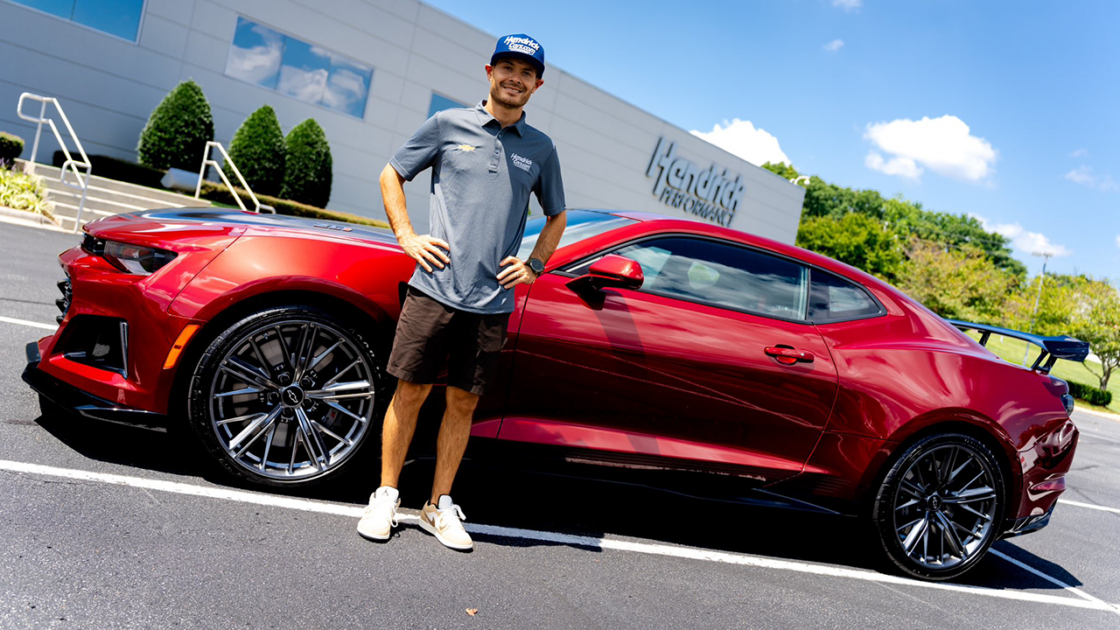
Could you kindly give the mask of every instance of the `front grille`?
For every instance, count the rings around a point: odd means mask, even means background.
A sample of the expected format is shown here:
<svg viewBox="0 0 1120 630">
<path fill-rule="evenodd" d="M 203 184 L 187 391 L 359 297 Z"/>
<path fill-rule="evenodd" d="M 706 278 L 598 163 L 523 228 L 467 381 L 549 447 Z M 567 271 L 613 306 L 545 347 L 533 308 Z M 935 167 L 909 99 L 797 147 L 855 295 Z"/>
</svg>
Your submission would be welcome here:
<svg viewBox="0 0 1120 630">
<path fill-rule="evenodd" d="M 72 286 L 69 278 L 58 282 L 57 285 L 63 296 L 62 298 L 56 300 L 55 302 L 62 314 L 56 317 L 56 321 L 61 324 L 67 313 L 72 301 Z"/>
</svg>

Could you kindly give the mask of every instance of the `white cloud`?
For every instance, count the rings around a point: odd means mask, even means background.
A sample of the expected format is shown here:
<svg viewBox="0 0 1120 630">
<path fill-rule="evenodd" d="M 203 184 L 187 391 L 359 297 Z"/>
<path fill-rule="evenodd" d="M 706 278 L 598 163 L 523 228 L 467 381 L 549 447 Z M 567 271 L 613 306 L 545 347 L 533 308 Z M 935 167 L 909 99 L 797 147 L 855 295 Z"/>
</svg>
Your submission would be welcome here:
<svg viewBox="0 0 1120 630">
<path fill-rule="evenodd" d="M 967 124 L 955 116 L 946 115 L 935 119 L 924 117 L 920 120 L 899 119 L 889 122 L 868 124 L 864 137 L 892 158 L 884 160 L 873 151 L 864 162 L 868 167 L 889 174 L 918 179 L 925 169 L 956 179 L 976 182 L 989 178 L 994 172 L 993 165 L 999 154 L 987 140 L 972 135 Z"/>
<path fill-rule="evenodd" d="M 750 121 L 736 118 L 729 122 L 725 120 L 722 126 L 717 123 L 711 132 L 691 131 L 693 135 L 703 139 L 753 164 L 761 166 L 767 162 L 792 164 L 790 160 L 781 149 L 777 138 L 760 128 L 756 129 Z"/>
<path fill-rule="evenodd" d="M 826 51 L 832 53 L 838 52 L 845 44 L 843 40 L 839 39 L 835 39 L 822 47 Z"/>
<path fill-rule="evenodd" d="M 325 69 L 308 70 L 285 65 L 281 69 L 277 90 L 281 92 L 311 103 L 318 103 L 322 97 L 327 81 L 329 72 Z"/>
<path fill-rule="evenodd" d="M 852 11 L 862 7 L 862 0 L 832 0 L 832 6 L 835 7 L 841 8 L 846 11 Z"/>
<path fill-rule="evenodd" d="M 896 175 L 909 179 L 918 180 L 923 171 L 916 163 L 913 159 L 902 157 L 895 157 L 886 162 L 883 158 L 882 155 L 872 150 L 865 159 L 865 165 L 873 170 L 879 171 L 889 175 Z"/>
<path fill-rule="evenodd" d="M 1087 156 L 1089 152 L 1085 148 L 1081 148 L 1074 151 L 1070 154 L 1070 157 L 1075 158 L 1083 157 Z"/>
<path fill-rule="evenodd" d="M 263 38 L 263 44 L 249 48 L 242 48 L 235 45 L 231 50 L 226 69 L 227 74 L 248 81 L 260 84 L 272 79 L 276 74 L 280 66 L 283 46 L 282 38 L 276 33 L 267 29 L 259 28 L 252 29 Z"/>
<path fill-rule="evenodd" d="M 1120 190 L 1120 186 L 1110 175 L 1098 176 L 1094 173 L 1094 169 L 1087 165 L 1082 165 L 1077 168 L 1065 174 L 1064 178 L 1078 184 L 1091 188 L 1100 190 L 1106 192 L 1112 192 Z"/>
<path fill-rule="evenodd" d="M 1044 234 L 1028 231 L 1018 222 L 1011 224 L 993 224 L 983 217 L 973 214 L 968 215 L 977 219 L 986 231 L 995 232 L 1010 239 L 1014 248 L 1021 252 L 1029 254 L 1047 254 L 1053 257 L 1061 257 L 1068 256 L 1073 253 L 1062 245 L 1054 245 Z"/>
</svg>

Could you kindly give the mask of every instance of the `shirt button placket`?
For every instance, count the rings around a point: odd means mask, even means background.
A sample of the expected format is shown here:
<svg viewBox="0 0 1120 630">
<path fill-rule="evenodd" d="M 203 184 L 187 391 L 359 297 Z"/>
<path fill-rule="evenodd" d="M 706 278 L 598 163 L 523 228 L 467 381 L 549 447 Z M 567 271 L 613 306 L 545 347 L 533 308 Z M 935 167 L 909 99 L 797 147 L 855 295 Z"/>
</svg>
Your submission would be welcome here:
<svg viewBox="0 0 1120 630">
<path fill-rule="evenodd" d="M 501 132 L 499 132 L 495 137 L 494 152 L 493 152 L 489 168 L 489 172 L 494 173 L 498 172 L 499 158 L 501 150 L 501 143 L 500 138 Z"/>
</svg>

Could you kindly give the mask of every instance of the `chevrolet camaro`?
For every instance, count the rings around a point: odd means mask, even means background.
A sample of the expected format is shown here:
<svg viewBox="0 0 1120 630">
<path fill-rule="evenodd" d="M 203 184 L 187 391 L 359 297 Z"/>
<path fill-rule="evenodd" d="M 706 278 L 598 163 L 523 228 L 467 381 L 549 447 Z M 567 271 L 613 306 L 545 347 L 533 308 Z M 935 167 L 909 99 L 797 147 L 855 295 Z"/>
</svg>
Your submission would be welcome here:
<svg viewBox="0 0 1120 630">
<path fill-rule="evenodd" d="M 1046 337 L 943 319 L 896 289 L 854 268 L 803 249 L 697 221 L 641 213 L 571 210 L 563 240 L 535 284 L 518 286 L 496 389 L 481 399 L 472 428 L 472 453 L 514 452 L 541 469 L 553 466 L 709 498 L 865 516 L 893 569 L 925 580 L 951 579 L 974 567 L 994 541 L 1045 527 L 1065 484 L 1078 436 L 1066 383 L 1048 374 L 1056 359 L 1083 360 L 1089 345 L 1067 337 Z M 24 379 L 39 394 L 44 413 L 161 427 L 190 425 L 216 461 L 232 474 L 262 485 L 295 486 L 333 479 L 367 455 L 377 457 L 382 414 L 396 384 L 383 371 L 407 280 L 415 267 L 388 230 L 282 216 L 185 209 L 118 215 L 87 224 L 81 245 L 63 253 L 58 332 L 29 345 Z M 991 334 L 1014 336 L 1037 346 L 1037 357 L 1029 367 L 1003 361 L 983 346 Z M 529 219 L 520 257 L 530 253 L 544 218 Z"/>
</svg>

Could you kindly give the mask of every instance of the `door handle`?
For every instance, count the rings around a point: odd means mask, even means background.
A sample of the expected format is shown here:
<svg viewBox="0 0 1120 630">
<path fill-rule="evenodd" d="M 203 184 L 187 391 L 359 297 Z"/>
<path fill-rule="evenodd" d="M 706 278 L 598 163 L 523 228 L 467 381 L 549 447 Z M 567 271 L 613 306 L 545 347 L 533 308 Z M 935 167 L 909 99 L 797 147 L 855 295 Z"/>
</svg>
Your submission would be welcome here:
<svg viewBox="0 0 1120 630">
<path fill-rule="evenodd" d="M 780 364 L 787 365 L 792 365 L 801 362 L 805 362 L 810 363 L 814 361 L 814 357 L 812 353 L 805 351 L 783 346 L 765 347 L 765 353 L 775 358 Z"/>
</svg>

